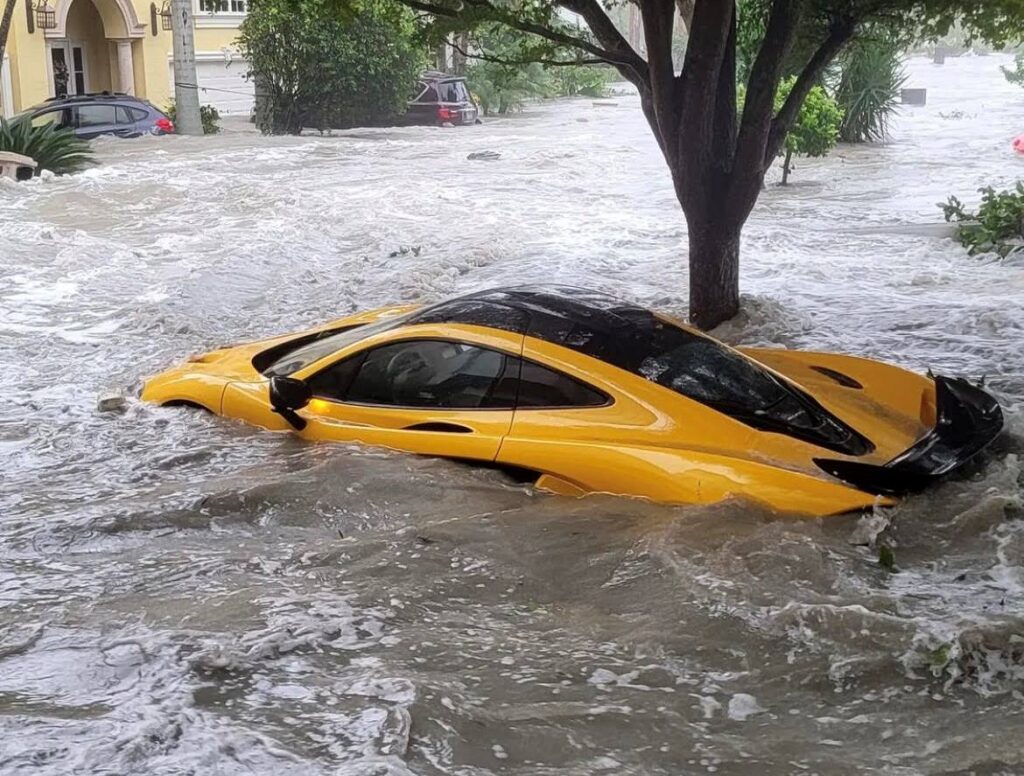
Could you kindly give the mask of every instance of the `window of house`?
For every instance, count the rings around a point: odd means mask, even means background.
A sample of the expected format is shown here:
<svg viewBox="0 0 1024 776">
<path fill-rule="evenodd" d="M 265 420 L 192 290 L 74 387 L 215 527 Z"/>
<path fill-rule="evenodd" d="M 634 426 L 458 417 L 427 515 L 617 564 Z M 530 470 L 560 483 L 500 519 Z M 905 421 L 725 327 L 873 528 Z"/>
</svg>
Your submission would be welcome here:
<svg viewBox="0 0 1024 776">
<path fill-rule="evenodd" d="M 199 11 L 203 13 L 215 14 L 218 13 L 226 13 L 243 14 L 247 12 L 247 0 L 199 0 Z"/>
<path fill-rule="evenodd" d="M 117 122 L 116 106 L 107 104 L 86 104 L 80 105 L 76 108 L 79 128 L 106 126 L 118 123 Z"/>
</svg>

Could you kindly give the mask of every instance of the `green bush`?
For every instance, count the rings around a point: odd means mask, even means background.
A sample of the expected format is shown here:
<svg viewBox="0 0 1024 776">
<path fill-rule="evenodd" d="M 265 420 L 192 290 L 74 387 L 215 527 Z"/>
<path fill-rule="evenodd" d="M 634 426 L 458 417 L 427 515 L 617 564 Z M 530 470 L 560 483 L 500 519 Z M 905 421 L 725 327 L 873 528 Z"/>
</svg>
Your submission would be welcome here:
<svg viewBox="0 0 1024 776">
<path fill-rule="evenodd" d="M 792 156 L 797 155 L 812 157 L 826 156 L 835 146 L 839 136 L 843 113 L 836 101 L 820 86 L 815 86 L 810 91 L 801 108 L 796 121 L 786 137 L 785 144 L 782 185 L 787 185 L 792 166 Z M 780 109 L 796 80 L 794 76 L 781 83 L 776 95 L 776 110 Z"/>
<path fill-rule="evenodd" d="M 563 97 L 582 96 L 597 98 L 608 96 L 608 83 L 615 78 L 615 71 L 608 68 L 597 66 L 561 66 L 548 69 L 551 77 L 554 95 Z"/>
<path fill-rule="evenodd" d="M 393 0 L 364 0 L 356 12 L 344 12 L 334 0 L 252 0 L 237 39 L 251 66 L 249 77 L 255 82 L 257 94 L 257 125 L 265 134 L 298 133 L 305 127 L 324 129 L 388 123 L 401 114 L 424 61 L 424 51 L 415 38 L 413 13 Z"/>
<path fill-rule="evenodd" d="M 865 39 L 853 45 L 840 61 L 842 72 L 834 95 L 844 115 L 840 130 L 840 139 L 846 142 L 876 142 L 884 139 L 888 131 L 889 121 L 898 108 L 902 86 L 907 81 L 896 44 L 883 40 Z"/>
<path fill-rule="evenodd" d="M 835 100 L 820 86 L 815 86 L 810 91 L 802 106 L 797 118 L 786 137 L 784 145 L 780 152 L 784 156 L 782 185 L 787 185 L 792 169 L 792 156 L 797 155 L 812 157 L 826 156 L 836 144 L 843 115 Z M 781 108 L 797 79 L 793 76 L 781 82 L 774 99 L 776 113 Z M 742 85 L 737 88 L 739 111 L 741 115 L 746 92 Z"/>
<path fill-rule="evenodd" d="M 970 255 L 994 252 L 1004 257 L 1013 252 L 1024 251 L 1024 182 L 1018 182 L 1013 189 L 998 192 L 992 187 L 981 188 L 982 200 L 976 213 L 968 212 L 961 201 L 952 195 L 946 203 L 939 203 L 947 222 L 958 223 L 957 238 Z"/>
<path fill-rule="evenodd" d="M 210 105 L 200 105 L 200 116 L 204 134 L 218 134 L 221 130 L 220 123 L 220 114 L 214 106 Z M 177 120 L 175 100 L 171 100 L 164 109 L 164 112 L 171 121 L 176 124 Z"/>
<path fill-rule="evenodd" d="M 7 120 L 0 117 L 0 151 L 15 153 L 30 157 L 37 162 L 36 174 L 46 169 L 57 174 L 68 174 L 77 172 L 95 163 L 88 141 L 78 138 L 72 128 L 58 128 L 54 123 L 45 123 L 34 127 L 29 116 L 23 116 Z"/>
</svg>

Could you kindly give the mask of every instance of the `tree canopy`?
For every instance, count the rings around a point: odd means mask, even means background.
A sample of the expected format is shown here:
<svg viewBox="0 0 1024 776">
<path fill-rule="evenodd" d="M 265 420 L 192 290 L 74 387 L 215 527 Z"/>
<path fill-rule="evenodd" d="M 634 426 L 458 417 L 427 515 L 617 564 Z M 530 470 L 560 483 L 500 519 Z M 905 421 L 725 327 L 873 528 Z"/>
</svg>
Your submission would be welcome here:
<svg viewBox="0 0 1024 776">
<path fill-rule="evenodd" d="M 864 29 L 881 27 L 904 40 L 938 38 L 957 23 L 969 38 L 978 37 L 998 46 L 1024 37 L 1024 0 L 655 0 L 632 0 L 642 19 L 643 46 L 633 47 L 608 13 L 615 0 L 465 0 L 402 0 L 406 5 L 429 16 L 435 35 L 497 22 L 536 36 L 531 58 L 553 66 L 576 62 L 602 62 L 614 66 L 639 92 L 642 109 L 667 164 L 688 225 L 691 320 L 704 327 L 716 325 L 738 312 L 739 234 L 761 190 L 765 172 L 781 150 L 807 96 L 842 49 Z M 753 55 L 744 78 L 745 96 L 742 112 L 737 111 L 738 11 L 757 14 L 764 24 L 744 43 Z M 689 34 L 681 68 L 673 60 L 673 34 L 680 14 Z M 782 79 L 795 77 L 788 94 L 777 107 L 776 95 Z"/>
</svg>

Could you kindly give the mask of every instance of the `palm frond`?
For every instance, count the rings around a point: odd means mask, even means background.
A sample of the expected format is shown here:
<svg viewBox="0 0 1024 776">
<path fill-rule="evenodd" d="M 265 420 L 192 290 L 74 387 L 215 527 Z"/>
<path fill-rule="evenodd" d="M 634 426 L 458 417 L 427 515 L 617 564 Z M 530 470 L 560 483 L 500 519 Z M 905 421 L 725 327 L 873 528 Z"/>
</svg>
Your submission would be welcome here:
<svg viewBox="0 0 1024 776">
<path fill-rule="evenodd" d="M 71 128 L 59 128 L 50 123 L 33 126 L 30 117 L 24 116 L 8 120 L 0 118 L 0 151 L 12 152 L 30 157 L 37 162 L 37 173 L 47 169 L 57 174 L 67 174 L 77 172 L 96 163 L 88 141 L 78 138 Z"/>
<path fill-rule="evenodd" d="M 884 140 L 887 135 L 891 118 L 897 110 L 902 87 L 906 79 L 898 50 L 889 42 L 868 40 L 852 48 L 842 62 L 842 73 L 836 93 L 836 99 L 845 114 L 840 130 L 840 139 L 846 142 L 876 142 Z"/>
</svg>

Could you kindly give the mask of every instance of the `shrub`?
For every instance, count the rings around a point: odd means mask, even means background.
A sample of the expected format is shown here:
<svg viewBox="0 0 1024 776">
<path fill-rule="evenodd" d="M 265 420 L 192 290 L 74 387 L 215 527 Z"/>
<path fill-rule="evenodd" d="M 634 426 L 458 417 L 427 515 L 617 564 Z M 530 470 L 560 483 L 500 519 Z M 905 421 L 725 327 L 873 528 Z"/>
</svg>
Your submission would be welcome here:
<svg viewBox="0 0 1024 776">
<path fill-rule="evenodd" d="M 818 157 L 827 155 L 836 144 L 843 113 L 834 99 L 830 97 L 823 87 L 815 86 L 810 91 L 802 106 L 797 118 L 786 137 L 783 148 L 780 153 L 784 154 L 782 185 L 787 185 L 792 168 L 792 156 L 797 155 Z M 775 95 L 775 111 L 780 110 L 796 80 L 794 76 L 782 81 Z M 739 110 L 741 115 L 745 98 L 745 88 L 740 86 L 737 91 Z"/>
<path fill-rule="evenodd" d="M 883 140 L 887 134 L 889 121 L 898 108 L 901 89 L 906 80 L 898 49 L 895 44 L 882 40 L 866 39 L 853 46 L 841 60 L 842 71 L 836 91 L 836 99 L 844 115 L 839 134 L 841 140 L 848 142 L 875 142 Z"/>
<path fill-rule="evenodd" d="M 992 186 L 980 189 L 982 200 L 976 213 L 968 212 L 961 201 L 952 195 L 946 203 L 939 203 L 947 222 L 958 223 L 957 238 L 970 255 L 994 252 L 1004 257 L 1013 252 L 1024 251 L 1024 182 L 1018 182 L 1014 189 L 997 192 Z"/>
<path fill-rule="evenodd" d="M 11 152 L 30 157 L 37 162 L 36 174 L 46 169 L 57 174 L 68 174 L 77 172 L 95 163 L 88 141 L 78 138 L 71 128 L 58 128 L 54 123 L 45 123 L 34 127 L 28 115 L 7 120 L 0 117 L 0 151 Z"/>
<path fill-rule="evenodd" d="M 368 0 L 360 4 L 358 12 L 343 12 L 333 0 L 254 0 L 240 30 L 239 43 L 251 66 L 249 77 L 257 83 L 257 125 L 265 134 L 298 133 L 305 127 L 323 129 L 387 123 L 402 113 L 423 63 L 424 53 L 415 39 L 413 13 L 393 0 Z"/>
<path fill-rule="evenodd" d="M 835 146 L 839 136 L 843 113 L 836 101 L 820 86 L 815 86 L 810 91 L 802 106 L 796 121 L 786 137 L 785 144 L 782 185 L 787 185 L 792 166 L 792 157 L 796 155 L 819 157 L 827 155 Z M 780 109 L 796 79 L 794 77 L 782 82 L 776 96 L 776 110 Z"/>
<path fill-rule="evenodd" d="M 200 108 L 200 116 L 204 134 L 216 134 L 220 132 L 221 128 L 219 124 L 220 118 L 220 114 L 214 106 L 210 105 L 202 105 Z M 175 101 L 171 100 L 164 109 L 164 112 L 173 124 L 177 122 L 176 109 Z"/>
<path fill-rule="evenodd" d="M 554 96 L 582 96 L 600 98 L 608 95 L 608 83 L 615 78 L 615 72 L 608 68 L 597 66 L 564 66 L 550 68 L 548 72 L 552 79 Z"/>
</svg>

